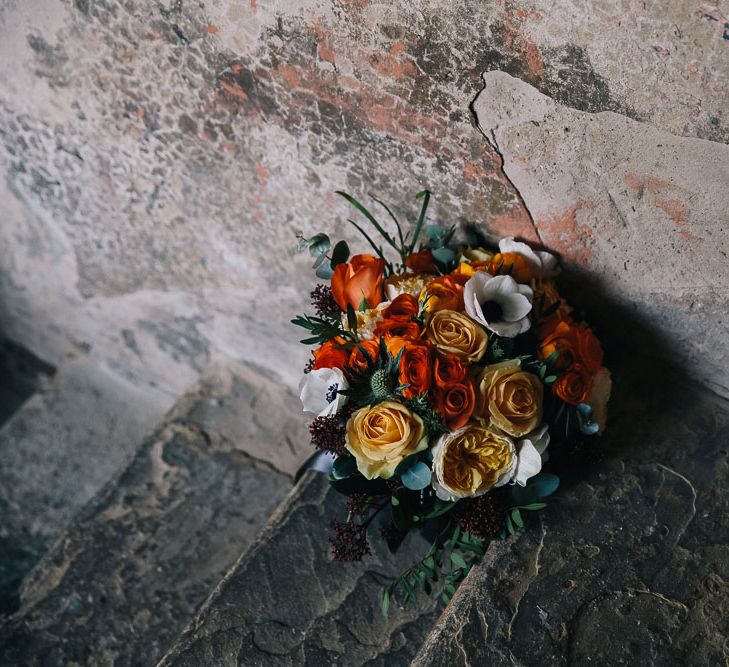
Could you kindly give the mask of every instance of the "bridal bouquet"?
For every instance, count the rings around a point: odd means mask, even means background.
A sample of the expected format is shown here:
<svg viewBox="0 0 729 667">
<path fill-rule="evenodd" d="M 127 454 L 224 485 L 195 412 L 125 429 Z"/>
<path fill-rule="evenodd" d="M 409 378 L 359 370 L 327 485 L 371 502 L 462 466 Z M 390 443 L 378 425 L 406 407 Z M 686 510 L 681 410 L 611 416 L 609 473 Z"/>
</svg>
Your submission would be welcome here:
<svg viewBox="0 0 729 667">
<path fill-rule="evenodd" d="M 387 614 L 392 593 L 402 589 L 405 603 L 421 591 L 429 594 L 437 587 L 446 602 L 492 539 L 502 539 L 524 525 L 524 515 L 545 507 L 543 500 L 559 487 L 557 472 L 595 445 L 588 441 L 604 429 L 611 384 L 600 343 L 591 329 L 560 296 L 554 279 L 559 270 L 556 256 L 507 237 L 491 248 L 486 242 L 464 246 L 453 243 L 455 229 L 425 223 L 430 192 L 418 193 L 423 204 L 411 231 L 405 231 L 390 207 L 375 198 L 389 218 L 390 233 L 367 208 L 348 194 L 339 192 L 365 218 L 361 223 L 351 220 L 375 253 L 352 255 L 344 240 L 333 245 L 325 233 L 299 239 L 299 250 L 308 250 L 315 259 L 316 276 L 328 283 L 319 284 L 311 294 L 315 314 L 298 316 L 292 321 L 310 332 L 303 344 L 316 346 L 299 387 L 304 410 L 316 415 L 309 427 L 313 446 L 336 457 L 330 473 L 330 485 L 347 496 L 345 520 L 333 523 L 330 540 L 335 560 L 357 561 L 370 552 L 367 531 L 378 514 L 381 536 L 394 551 L 410 530 L 419 529 L 433 542 L 426 555 L 384 588 L 383 613 Z"/>
</svg>

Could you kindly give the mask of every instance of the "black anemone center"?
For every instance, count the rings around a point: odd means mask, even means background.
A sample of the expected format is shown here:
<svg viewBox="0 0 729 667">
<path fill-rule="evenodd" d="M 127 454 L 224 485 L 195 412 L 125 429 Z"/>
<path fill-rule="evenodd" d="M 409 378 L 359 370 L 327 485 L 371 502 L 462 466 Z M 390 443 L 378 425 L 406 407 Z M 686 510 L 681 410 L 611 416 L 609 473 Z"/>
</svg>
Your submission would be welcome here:
<svg viewBox="0 0 729 667">
<path fill-rule="evenodd" d="M 338 388 L 338 383 L 334 383 L 328 387 L 326 395 L 326 399 L 328 403 L 332 403 L 336 399 Z"/>
<path fill-rule="evenodd" d="M 488 301 L 481 304 L 483 315 L 487 322 L 496 322 L 501 321 L 503 314 L 502 306 L 497 301 Z"/>
</svg>

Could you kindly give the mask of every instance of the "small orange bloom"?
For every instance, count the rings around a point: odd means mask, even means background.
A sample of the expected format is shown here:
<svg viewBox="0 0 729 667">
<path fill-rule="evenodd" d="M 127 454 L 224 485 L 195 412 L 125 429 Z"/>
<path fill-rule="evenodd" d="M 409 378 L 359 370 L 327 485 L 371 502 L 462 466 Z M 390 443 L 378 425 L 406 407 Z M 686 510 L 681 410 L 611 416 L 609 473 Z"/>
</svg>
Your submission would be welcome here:
<svg viewBox="0 0 729 667">
<path fill-rule="evenodd" d="M 425 305 L 425 309 L 429 312 L 433 312 L 444 309 L 456 311 L 463 311 L 464 307 L 463 290 L 463 285 L 456 283 L 450 276 L 442 276 L 430 282 L 421 295 L 421 300 L 427 289 L 428 299 Z"/>
<path fill-rule="evenodd" d="M 542 341 L 538 354 L 543 361 L 556 351 L 560 353 L 553 366 L 558 369 L 565 369 L 575 364 L 581 364 L 592 376 L 602 367 L 603 357 L 603 351 L 599 341 L 589 327 L 571 325 L 567 322 L 563 321 L 558 323 L 553 332 Z"/>
<path fill-rule="evenodd" d="M 469 377 L 465 382 L 454 384 L 436 391 L 436 409 L 443 415 L 445 423 L 451 430 L 455 430 L 464 426 L 471 416 L 474 410 L 476 402 L 476 396 L 473 384 Z"/>
<path fill-rule="evenodd" d="M 418 300 L 410 294 L 404 293 L 398 296 L 392 301 L 388 307 L 383 310 L 383 319 L 396 319 L 408 321 L 417 315 L 419 311 L 419 307 Z"/>
<path fill-rule="evenodd" d="M 437 387 L 443 388 L 457 384 L 462 383 L 466 377 L 467 370 L 458 357 L 454 355 L 450 355 L 437 354 L 435 359 L 434 370 L 434 380 Z"/>
<path fill-rule="evenodd" d="M 374 331 L 375 335 L 385 337 L 398 337 L 411 340 L 416 340 L 420 338 L 422 334 L 422 329 L 418 322 L 389 319 L 385 319 L 378 323 Z"/>
<path fill-rule="evenodd" d="M 331 288 L 335 301 L 345 312 L 349 303 L 356 311 L 362 302 L 366 301 L 372 309 L 383 301 L 383 274 L 385 267 L 385 261 L 368 254 L 355 255 L 348 263 L 338 264 L 334 269 L 331 281 Z"/>
<path fill-rule="evenodd" d="M 567 403 L 573 405 L 587 401 L 591 392 L 593 381 L 593 377 L 586 368 L 580 364 L 574 364 L 560 376 L 554 384 L 554 393 L 561 399 Z"/>
<path fill-rule="evenodd" d="M 435 273 L 437 269 L 436 268 L 431 250 L 426 249 L 416 253 L 412 253 L 405 259 L 405 266 L 415 273 Z"/>
<path fill-rule="evenodd" d="M 316 370 L 322 368 L 343 368 L 347 363 L 349 356 L 349 351 L 341 346 L 347 342 L 342 338 L 337 337 L 324 343 L 321 347 L 313 351 L 314 361 L 313 369 Z"/>
<path fill-rule="evenodd" d="M 391 304 L 383 311 L 383 319 L 378 322 L 374 330 L 376 336 L 392 336 L 406 338 L 414 340 L 420 338 L 422 331 L 421 325 L 411 319 L 417 315 L 419 308 L 418 300 L 409 294 L 401 294 L 393 300 Z"/>
<path fill-rule="evenodd" d="M 411 398 L 427 391 L 430 387 L 432 376 L 432 349 L 426 344 L 417 344 L 409 343 L 405 348 L 400 363 L 399 383 L 409 385 L 403 392 L 404 398 Z"/>
<path fill-rule="evenodd" d="M 472 264 L 465 262 L 458 264 L 458 267 L 457 267 L 447 275 L 455 282 L 462 285 L 470 279 L 478 270 Z"/>
<path fill-rule="evenodd" d="M 501 275 L 510 274 L 518 283 L 528 283 L 535 277 L 533 269 L 524 257 L 517 253 L 498 253 L 494 255 L 489 264 L 489 272 L 493 275 Z"/>
<path fill-rule="evenodd" d="M 373 362 L 378 358 L 379 352 L 379 339 L 366 339 L 360 341 L 352 349 L 349 355 L 348 362 L 349 367 L 356 371 L 362 371 L 366 370 L 368 366 L 368 362 L 366 357 L 362 350 L 363 348 Z"/>
</svg>

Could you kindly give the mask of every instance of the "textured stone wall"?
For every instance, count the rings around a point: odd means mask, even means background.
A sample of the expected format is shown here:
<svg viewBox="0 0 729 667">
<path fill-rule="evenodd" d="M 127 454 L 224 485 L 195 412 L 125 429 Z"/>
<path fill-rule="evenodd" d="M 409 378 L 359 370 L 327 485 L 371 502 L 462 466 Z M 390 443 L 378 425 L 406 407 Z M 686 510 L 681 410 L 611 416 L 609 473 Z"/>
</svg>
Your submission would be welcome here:
<svg viewBox="0 0 729 667">
<path fill-rule="evenodd" d="M 729 123 L 729 4 L 619 0 L 374 2 L 366 0 L 203 0 L 0 0 L 0 329 L 54 362 L 78 345 L 120 373 L 178 394 L 219 351 L 267 366 L 290 383 L 306 356 L 287 320 L 305 301 L 311 279 L 307 258 L 294 253 L 294 230 L 346 233 L 347 207 L 332 194 L 341 188 L 363 197 L 369 189 L 407 213 L 415 191 L 428 186 L 434 193 L 433 220 L 475 223 L 497 234 L 508 233 L 543 242 L 584 267 L 610 300 L 674 347 L 668 354 L 688 360 L 697 376 L 725 394 L 729 271 L 726 224 Z M 608 308 L 605 324 L 617 324 Z"/>
</svg>

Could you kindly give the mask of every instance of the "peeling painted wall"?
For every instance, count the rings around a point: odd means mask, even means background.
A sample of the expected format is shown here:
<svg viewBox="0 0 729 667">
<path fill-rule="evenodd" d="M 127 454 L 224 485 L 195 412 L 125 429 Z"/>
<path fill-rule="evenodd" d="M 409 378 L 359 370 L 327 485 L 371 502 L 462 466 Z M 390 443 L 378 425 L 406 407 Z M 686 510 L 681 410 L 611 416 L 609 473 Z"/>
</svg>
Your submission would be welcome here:
<svg viewBox="0 0 729 667">
<path fill-rule="evenodd" d="M 293 254 L 295 228 L 308 233 L 326 228 L 345 237 L 347 209 L 332 193 L 343 188 L 361 196 L 371 190 L 408 213 L 414 192 L 428 186 L 434 193 L 433 219 L 476 223 L 491 231 L 541 239 L 613 286 L 610 297 L 639 309 L 660 330 L 683 326 L 685 353 L 701 378 L 725 389 L 726 324 L 713 324 L 718 351 L 706 357 L 690 333 L 704 326 L 686 308 L 670 319 L 683 295 L 655 287 L 673 285 L 676 264 L 664 248 L 672 248 L 691 288 L 714 304 L 701 317 L 720 316 L 727 303 L 728 270 L 716 252 L 727 252 L 721 212 L 728 200 L 721 179 L 729 127 L 726 111 L 729 94 L 729 6 L 620 0 L 584 2 L 371 2 L 367 0 L 207 0 L 203 2 L 135 0 L 2 0 L 0 4 L 0 304 L 3 331 L 54 362 L 71 346 L 81 346 L 116 371 L 170 393 L 180 393 L 217 352 L 255 361 L 292 384 L 306 355 L 287 319 L 306 299 L 311 279 L 307 258 Z M 633 137 L 658 132 L 687 152 L 684 174 L 699 166 L 694 176 L 674 184 L 655 153 L 640 161 L 635 183 L 624 188 L 668 203 L 644 207 L 619 230 L 594 223 L 594 210 L 563 180 L 520 175 L 549 168 L 549 154 L 578 156 L 600 203 L 605 189 L 585 128 L 605 112 L 629 124 Z M 529 139 L 498 137 L 497 126 L 476 125 L 470 106 L 484 86 L 481 73 L 504 71 L 530 99 L 547 101 L 569 122 L 561 135 L 528 117 Z M 651 272 L 615 282 L 617 254 L 633 262 L 648 258 Z M 661 253 L 644 246 L 654 216 L 660 217 Z M 594 124 L 601 147 L 623 139 Z M 523 117 L 523 110 L 501 101 L 501 113 Z M 667 181 L 664 193 L 651 193 L 651 178 Z M 703 174 L 716 171 L 702 194 Z"/>
</svg>

